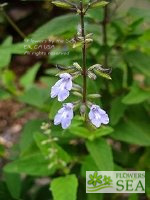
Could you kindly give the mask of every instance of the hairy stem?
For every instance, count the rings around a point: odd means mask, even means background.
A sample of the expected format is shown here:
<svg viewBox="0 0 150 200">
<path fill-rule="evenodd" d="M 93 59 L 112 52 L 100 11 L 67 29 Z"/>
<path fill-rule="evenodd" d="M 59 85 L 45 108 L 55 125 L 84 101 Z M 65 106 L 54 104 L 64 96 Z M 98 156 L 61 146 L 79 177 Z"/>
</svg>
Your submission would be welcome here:
<svg viewBox="0 0 150 200">
<path fill-rule="evenodd" d="M 103 35 L 103 44 L 105 47 L 104 63 L 104 66 L 107 67 L 108 65 L 108 60 L 107 45 L 108 42 L 107 37 L 107 30 L 108 16 L 108 8 L 107 4 L 104 8 L 104 17 L 102 25 Z"/>
<path fill-rule="evenodd" d="M 86 78 L 87 74 L 86 63 L 86 51 L 85 36 L 85 31 L 84 20 L 84 16 L 85 14 L 83 10 L 83 2 L 81 1 L 80 0 L 81 10 L 80 16 L 81 20 L 81 32 L 82 36 L 84 39 L 84 43 L 82 49 L 82 61 L 83 75 L 82 73 L 83 77 L 83 102 L 86 106 L 87 98 L 86 100 L 87 92 L 87 82 Z"/>
<path fill-rule="evenodd" d="M 12 26 L 18 33 L 24 40 L 26 37 L 25 35 L 13 21 L 7 14 L 4 10 L 3 8 L 3 13 L 4 15 L 8 21 Z"/>
</svg>

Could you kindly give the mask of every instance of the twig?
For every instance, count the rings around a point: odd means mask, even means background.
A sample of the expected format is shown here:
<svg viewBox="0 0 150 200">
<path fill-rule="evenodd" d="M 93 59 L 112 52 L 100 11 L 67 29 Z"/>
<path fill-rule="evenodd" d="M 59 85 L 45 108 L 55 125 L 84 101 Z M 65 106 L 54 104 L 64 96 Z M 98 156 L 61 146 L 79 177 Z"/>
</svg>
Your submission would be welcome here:
<svg viewBox="0 0 150 200">
<path fill-rule="evenodd" d="M 26 38 L 26 36 L 19 28 L 7 14 L 4 9 L 2 11 L 4 15 L 8 21 L 12 26 L 24 40 Z"/>
<path fill-rule="evenodd" d="M 85 14 L 83 10 L 83 1 L 84 0 L 80 1 L 81 10 L 80 14 L 81 22 L 81 32 L 82 36 L 84 39 L 84 43 L 82 49 L 82 59 L 83 75 L 83 102 L 86 106 L 87 98 L 86 100 L 87 92 L 87 83 L 86 78 L 87 74 L 86 63 L 86 51 L 85 36 L 85 31 L 84 20 L 84 16 Z"/>
</svg>

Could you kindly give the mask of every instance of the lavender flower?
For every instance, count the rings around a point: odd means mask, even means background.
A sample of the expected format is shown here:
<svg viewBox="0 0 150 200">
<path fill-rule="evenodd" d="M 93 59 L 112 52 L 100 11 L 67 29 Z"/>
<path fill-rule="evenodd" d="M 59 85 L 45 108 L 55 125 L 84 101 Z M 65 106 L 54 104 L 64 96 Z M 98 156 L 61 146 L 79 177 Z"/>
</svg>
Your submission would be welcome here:
<svg viewBox="0 0 150 200">
<path fill-rule="evenodd" d="M 62 128 L 65 129 L 69 127 L 71 123 L 71 121 L 73 117 L 73 104 L 71 103 L 68 103 L 64 104 L 62 108 L 59 110 L 54 119 L 54 124 L 57 125 L 61 124 Z"/>
<path fill-rule="evenodd" d="M 61 73 L 59 77 L 62 78 L 58 81 L 56 83 L 51 89 L 51 98 L 56 98 L 54 97 L 58 96 L 58 101 L 63 101 L 69 96 L 69 92 L 72 88 L 72 76 L 68 73 L 63 73 L 62 75 Z"/>
<path fill-rule="evenodd" d="M 109 119 L 107 113 L 97 105 L 92 105 L 90 109 L 89 116 L 90 121 L 91 119 L 92 124 L 96 126 L 97 128 L 101 126 L 101 124 L 107 124 L 109 123 Z"/>
</svg>

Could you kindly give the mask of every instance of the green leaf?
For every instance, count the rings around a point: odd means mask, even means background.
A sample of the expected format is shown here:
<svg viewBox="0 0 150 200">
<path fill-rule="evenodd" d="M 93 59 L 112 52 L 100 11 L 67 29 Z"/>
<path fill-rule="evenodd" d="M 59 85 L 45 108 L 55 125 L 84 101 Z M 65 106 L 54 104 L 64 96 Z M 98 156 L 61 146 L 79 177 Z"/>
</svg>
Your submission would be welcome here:
<svg viewBox="0 0 150 200">
<path fill-rule="evenodd" d="M 40 66 L 40 63 L 36 63 L 35 65 L 31 67 L 32 68 L 28 70 L 25 74 L 25 75 L 22 76 L 20 80 L 21 85 L 25 87 L 23 88 L 27 88 L 26 89 L 30 87 L 31 87 L 34 82 L 35 78 Z"/>
<path fill-rule="evenodd" d="M 106 6 L 109 2 L 98 0 L 95 2 L 94 0 L 93 4 L 92 2 L 90 7 L 92 8 L 101 7 L 102 7 Z"/>
<path fill-rule="evenodd" d="M 136 85 L 133 85 L 131 88 L 130 92 L 123 98 L 122 102 L 125 104 L 136 104 L 144 102 L 146 100 L 150 99 L 150 89 L 149 91 L 147 90 L 142 89 Z"/>
<path fill-rule="evenodd" d="M 71 133 L 80 137 L 81 137 L 91 140 L 91 141 L 95 139 L 96 138 L 98 138 L 109 134 L 112 133 L 113 129 L 111 127 L 105 126 L 100 127 L 102 128 L 96 129 L 94 132 L 93 130 L 91 131 L 88 129 L 84 127 L 76 126 L 74 124 L 72 125 L 71 125 L 69 129 L 68 129 L 70 133 Z"/>
<path fill-rule="evenodd" d="M 78 183 L 77 179 L 75 175 L 67 175 L 69 176 L 61 177 L 57 178 L 52 180 L 51 187 L 52 192 L 54 199 L 55 200 L 76 200 L 77 198 L 77 191 Z"/>
<path fill-rule="evenodd" d="M 16 200 L 16 197 L 15 199 L 13 198 L 12 198 L 11 194 L 10 194 L 6 184 L 5 182 L 1 181 L 0 184 L 0 199 L 3 200 Z"/>
<path fill-rule="evenodd" d="M 20 142 L 19 145 L 21 150 L 21 154 L 22 153 L 28 149 L 29 147 L 33 142 L 34 141 L 33 138 L 34 133 L 40 131 L 41 123 L 42 125 L 43 120 L 31 120 L 25 124 L 22 131 L 21 136 Z"/>
<path fill-rule="evenodd" d="M 150 77 L 150 67 L 149 62 L 150 64 L 150 59 L 149 55 L 146 54 L 139 51 L 131 51 L 127 52 L 124 56 L 127 63 L 129 63 L 130 66 L 133 67 L 146 76 Z"/>
<path fill-rule="evenodd" d="M 122 97 L 118 97 L 116 98 L 115 98 L 112 102 L 110 113 L 110 121 L 112 125 L 113 125 L 117 124 L 123 115 L 126 108 L 126 104 L 125 106 L 121 101 L 122 101 Z"/>
<path fill-rule="evenodd" d="M 66 8 L 71 8 L 72 7 L 69 3 L 59 0 L 54 1 L 56 0 L 52 1 L 53 4 L 59 7 Z"/>
<path fill-rule="evenodd" d="M 86 171 L 98 171 L 99 169 L 93 159 L 89 154 L 88 156 L 86 156 L 82 164 L 81 169 L 81 175 L 84 177 L 86 177 Z"/>
<path fill-rule="evenodd" d="M 44 104 L 49 97 L 49 91 L 48 89 L 40 88 L 35 86 L 31 88 L 30 88 L 27 90 L 20 96 L 18 98 L 19 101 L 23 102 L 36 107 L 41 108 L 45 105 Z"/>
<path fill-rule="evenodd" d="M 11 173 L 4 173 L 5 181 L 9 190 L 9 191 L 13 198 L 19 199 L 21 191 L 21 179 L 19 174 Z"/>
<path fill-rule="evenodd" d="M 29 175 L 38 176 L 45 176 L 53 174 L 55 170 L 56 169 L 52 167 L 50 170 L 48 167 L 49 163 L 48 159 L 47 161 L 43 155 L 44 154 L 38 153 L 33 153 L 35 154 L 31 154 L 22 158 L 20 158 L 6 165 L 5 164 L 4 170 L 5 172 L 12 173 L 24 173 Z"/>
<path fill-rule="evenodd" d="M 65 33 L 69 34 L 70 35 L 74 35 L 76 33 L 76 29 L 78 22 L 78 17 L 73 14 L 69 14 L 61 16 L 60 16 L 53 19 L 48 22 L 39 28 L 33 33 L 28 37 L 31 38 L 34 40 L 42 40 L 50 37 L 51 36 L 61 35 L 61 36 Z"/>
<path fill-rule="evenodd" d="M 3 100 L 10 98 L 10 94 L 6 91 L 0 88 L 0 99 Z"/>
<path fill-rule="evenodd" d="M 91 141 L 87 141 L 86 144 L 88 150 L 91 156 L 95 162 L 100 172 L 101 171 L 113 171 L 114 166 L 113 162 L 113 158 L 111 149 L 110 147 L 104 139 L 96 139 L 98 140 Z"/>
<path fill-rule="evenodd" d="M 11 52 L 12 38 L 11 36 L 10 36 L 6 38 L 6 41 L 5 39 L 3 43 L 0 47 L 0 68 L 7 67 L 9 64 L 11 60 Z M 5 51 L 7 50 L 4 48 L 8 47 L 9 45 L 9 50 Z"/>
<path fill-rule="evenodd" d="M 114 126 L 114 131 L 111 136 L 115 139 L 118 140 L 130 143 L 131 144 L 136 144 L 142 146 L 149 146 L 150 144 L 150 134 L 149 115 L 141 108 L 135 107 L 135 110 L 134 110 L 130 108 L 130 116 L 126 117 L 126 120 L 119 123 L 115 128 Z"/>
<path fill-rule="evenodd" d="M 1 77 L 4 86 L 8 89 L 7 90 L 14 94 L 16 94 L 16 90 L 15 79 L 16 78 L 14 72 L 10 70 L 5 70 L 2 74 L 2 79 Z"/>
</svg>

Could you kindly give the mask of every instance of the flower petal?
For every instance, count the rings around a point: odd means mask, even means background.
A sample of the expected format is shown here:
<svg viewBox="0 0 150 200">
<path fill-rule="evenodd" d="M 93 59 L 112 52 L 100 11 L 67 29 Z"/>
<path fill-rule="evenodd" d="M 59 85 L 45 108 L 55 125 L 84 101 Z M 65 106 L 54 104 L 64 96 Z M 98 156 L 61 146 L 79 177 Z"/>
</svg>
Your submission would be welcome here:
<svg viewBox="0 0 150 200">
<path fill-rule="evenodd" d="M 61 124 L 63 129 L 67 129 L 70 125 L 71 123 L 71 119 L 67 118 L 62 118 Z"/>
<path fill-rule="evenodd" d="M 109 119 L 107 114 L 103 114 L 102 116 L 101 114 L 101 122 L 104 124 L 108 124 L 109 123 Z"/>
<path fill-rule="evenodd" d="M 69 95 L 69 91 L 65 89 L 60 91 L 59 90 L 58 97 L 58 101 L 64 101 Z"/>
<path fill-rule="evenodd" d="M 72 88 L 72 80 L 69 80 L 67 81 L 66 82 L 65 88 L 68 90 L 71 90 Z"/>
<path fill-rule="evenodd" d="M 91 120 L 92 124 L 94 124 L 98 129 L 101 125 L 101 121 L 94 118 L 94 119 Z"/>
<path fill-rule="evenodd" d="M 61 123 L 62 115 L 58 113 L 58 115 L 57 113 L 54 119 L 54 125 L 57 125 Z"/>
<path fill-rule="evenodd" d="M 51 98 L 55 98 L 58 94 L 59 92 L 59 88 L 57 86 L 53 86 L 51 89 Z"/>
</svg>

